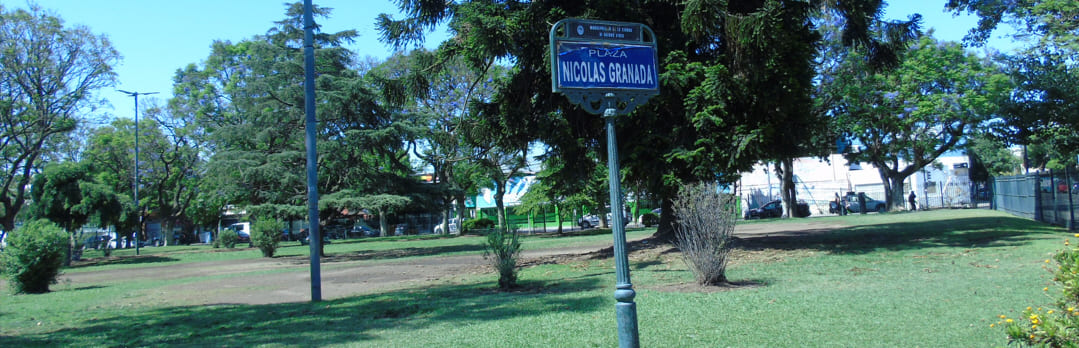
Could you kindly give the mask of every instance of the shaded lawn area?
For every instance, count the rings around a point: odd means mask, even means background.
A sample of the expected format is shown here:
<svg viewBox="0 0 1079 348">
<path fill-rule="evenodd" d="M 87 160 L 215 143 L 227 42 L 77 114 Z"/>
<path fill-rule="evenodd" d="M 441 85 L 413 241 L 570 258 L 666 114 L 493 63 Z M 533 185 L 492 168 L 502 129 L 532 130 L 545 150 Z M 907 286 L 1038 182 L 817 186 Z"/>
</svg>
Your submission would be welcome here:
<svg viewBox="0 0 1079 348">
<path fill-rule="evenodd" d="M 991 211 L 979 210 L 944 210 L 927 212 L 825 217 L 848 228 L 802 234 L 786 232 L 738 239 L 728 277 L 743 287 L 696 289 L 678 253 L 665 246 L 637 250 L 631 256 L 642 346 L 695 347 L 726 346 L 949 346 L 997 346 L 1007 344 L 1003 331 L 989 327 L 1001 313 L 1015 318 L 1026 307 L 1051 303 L 1043 290 L 1050 277 L 1044 262 L 1071 234 L 1061 229 Z M 522 289 L 512 292 L 494 292 L 495 276 L 485 274 L 426 284 L 418 287 L 324 302 L 262 305 L 166 306 L 141 301 L 154 293 L 167 292 L 172 281 L 153 281 L 71 287 L 59 283 L 49 295 L 0 296 L 0 346 L 195 346 L 528 347 L 607 347 L 617 345 L 613 292 L 613 260 L 581 257 L 521 269 Z M 414 254 L 407 243 L 401 243 L 402 254 Z"/>
</svg>

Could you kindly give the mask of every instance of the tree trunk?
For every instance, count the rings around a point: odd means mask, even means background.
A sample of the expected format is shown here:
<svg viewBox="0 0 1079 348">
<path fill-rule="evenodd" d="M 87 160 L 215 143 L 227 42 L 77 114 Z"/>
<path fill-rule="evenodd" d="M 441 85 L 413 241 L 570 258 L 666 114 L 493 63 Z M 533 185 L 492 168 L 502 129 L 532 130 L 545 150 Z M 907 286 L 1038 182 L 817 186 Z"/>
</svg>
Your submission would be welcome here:
<svg viewBox="0 0 1079 348">
<path fill-rule="evenodd" d="M 178 244 L 174 237 L 173 231 L 175 224 L 175 219 L 170 217 L 162 220 L 161 225 L 161 229 L 162 239 L 165 243 L 165 245 L 173 245 Z"/>
<path fill-rule="evenodd" d="M 385 237 L 389 235 L 388 224 L 385 213 L 382 209 L 378 209 L 379 219 L 379 228 L 381 237 Z"/>
<path fill-rule="evenodd" d="M 466 218 L 465 215 L 466 209 L 465 202 L 466 196 L 462 193 L 456 195 L 455 199 L 457 207 L 457 213 L 456 213 L 458 220 L 459 226 L 459 230 L 461 227 L 461 223 L 462 225 Z"/>
<path fill-rule="evenodd" d="M 785 214 L 788 218 L 797 216 L 797 198 L 796 187 L 794 182 L 793 167 L 793 158 L 783 158 L 775 164 L 775 171 L 781 183 L 781 196 L 784 206 Z"/>
<path fill-rule="evenodd" d="M 669 242 L 674 241 L 675 237 L 675 229 L 674 231 L 675 217 L 673 214 L 673 205 L 670 198 L 663 198 L 661 201 L 661 210 L 659 223 L 656 231 L 652 237 L 661 242 Z"/>
<path fill-rule="evenodd" d="M 496 190 L 495 198 L 497 221 L 498 219 L 498 226 L 504 231 L 508 231 L 508 225 L 507 225 L 505 209 L 503 200 L 505 192 L 505 182 L 501 182 Z"/>
<path fill-rule="evenodd" d="M 450 213 L 449 204 L 445 205 L 441 215 L 442 221 L 440 222 L 441 228 L 441 235 L 447 235 L 450 233 L 449 228 Z"/>
</svg>

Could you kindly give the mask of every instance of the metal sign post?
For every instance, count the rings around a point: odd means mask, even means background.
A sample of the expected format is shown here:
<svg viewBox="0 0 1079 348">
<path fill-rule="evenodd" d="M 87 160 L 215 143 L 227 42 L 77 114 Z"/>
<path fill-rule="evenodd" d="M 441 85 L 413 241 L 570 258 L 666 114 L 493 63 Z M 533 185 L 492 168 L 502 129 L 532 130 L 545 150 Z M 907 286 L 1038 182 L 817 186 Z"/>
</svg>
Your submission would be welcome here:
<svg viewBox="0 0 1079 348">
<path fill-rule="evenodd" d="M 620 171 L 614 120 L 619 115 L 626 115 L 649 98 L 659 93 L 655 35 L 647 26 L 637 23 L 603 21 L 571 18 L 559 21 L 552 28 L 550 34 L 553 91 L 566 95 L 572 103 L 593 114 L 602 114 L 605 119 L 607 138 L 611 211 L 616 271 L 616 317 L 620 347 L 639 347 L 639 340 L 634 291 L 630 280 L 627 256 L 623 205 L 620 184 Z"/>
</svg>

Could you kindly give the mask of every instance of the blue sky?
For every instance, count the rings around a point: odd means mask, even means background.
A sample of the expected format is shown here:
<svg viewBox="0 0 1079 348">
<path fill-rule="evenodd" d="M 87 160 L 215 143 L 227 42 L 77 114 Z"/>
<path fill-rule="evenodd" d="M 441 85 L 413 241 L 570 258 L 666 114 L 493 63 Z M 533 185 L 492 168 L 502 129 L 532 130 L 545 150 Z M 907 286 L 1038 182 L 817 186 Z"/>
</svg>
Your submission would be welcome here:
<svg viewBox="0 0 1079 348">
<path fill-rule="evenodd" d="M 172 79 L 176 70 L 192 63 L 199 63 L 207 57 L 213 40 L 229 40 L 234 42 L 264 33 L 278 20 L 284 18 L 285 0 L 194 0 L 172 1 L 136 0 L 39 0 L 36 4 L 62 17 L 67 25 L 78 24 L 88 26 L 93 33 L 106 35 L 124 58 L 115 68 L 120 83 L 114 89 L 143 92 L 157 92 L 161 94 L 140 98 L 140 106 L 151 98 L 163 103 L 171 94 Z M 313 0 L 316 5 L 334 9 L 331 19 L 319 21 L 324 32 L 357 29 L 360 37 L 350 48 L 362 55 L 385 59 L 392 51 L 378 40 L 378 32 L 374 26 L 376 15 L 388 12 L 400 18 L 394 1 L 386 0 Z M 895 1 L 891 2 L 885 14 L 887 18 L 902 19 L 915 12 L 924 15 L 924 29 L 935 28 L 934 36 L 940 39 L 959 41 L 976 22 L 976 17 L 955 17 L 943 11 L 944 0 Z M 131 118 L 133 111 L 133 100 L 122 93 L 107 89 L 99 92 L 100 96 L 108 99 L 113 106 L 100 112 L 114 117 Z M 998 38 L 995 32 L 990 45 L 1005 52 L 1013 47 L 1010 40 Z M 2 0 L 6 8 L 27 8 L 26 2 Z M 435 40 L 426 44 L 432 48 L 447 35 L 436 32 Z"/>
</svg>

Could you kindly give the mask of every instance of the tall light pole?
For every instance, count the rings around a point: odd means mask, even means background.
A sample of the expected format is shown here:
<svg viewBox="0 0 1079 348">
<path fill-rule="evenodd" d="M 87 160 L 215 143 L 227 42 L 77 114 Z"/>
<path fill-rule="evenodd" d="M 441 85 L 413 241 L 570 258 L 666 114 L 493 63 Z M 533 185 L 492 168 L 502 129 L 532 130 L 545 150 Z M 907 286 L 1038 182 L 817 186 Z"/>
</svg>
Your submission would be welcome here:
<svg viewBox="0 0 1079 348">
<path fill-rule="evenodd" d="M 304 55 L 305 129 L 306 162 L 308 197 L 308 216 L 309 226 L 311 301 L 318 302 L 322 301 L 320 263 L 322 236 L 319 224 L 317 178 L 317 125 L 315 99 L 316 93 L 314 84 L 315 70 L 315 65 L 313 41 L 315 24 L 313 17 L 313 7 L 312 0 L 305 0 L 303 6 L 304 33 L 303 48 Z"/>
<path fill-rule="evenodd" d="M 159 92 L 146 92 L 142 93 L 138 92 L 132 92 L 121 90 L 117 90 L 128 95 L 134 97 L 135 106 L 134 121 L 135 128 L 134 135 L 135 144 L 134 145 L 134 165 L 133 169 L 134 175 L 134 189 L 133 187 L 134 197 L 135 211 L 138 217 L 137 228 L 135 236 L 136 255 L 140 255 L 139 238 L 142 228 L 142 214 L 139 207 L 139 199 L 138 195 L 139 183 L 139 146 L 138 107 L 138 99 L 139 95 L 147 95 L 156 94 Z"/>
</svg>

